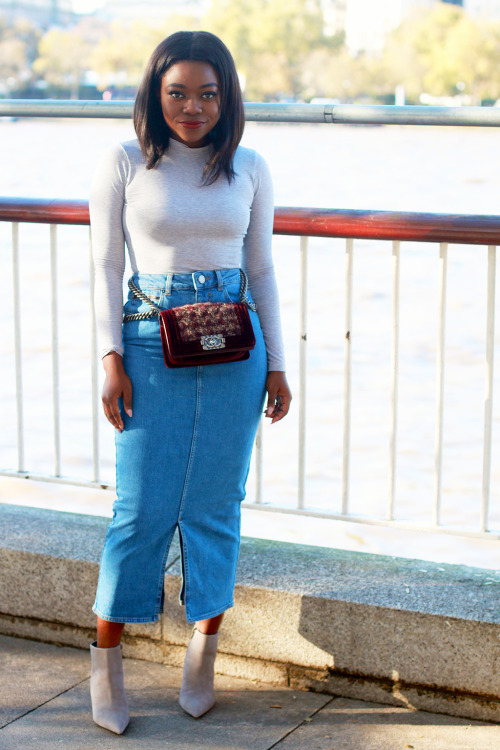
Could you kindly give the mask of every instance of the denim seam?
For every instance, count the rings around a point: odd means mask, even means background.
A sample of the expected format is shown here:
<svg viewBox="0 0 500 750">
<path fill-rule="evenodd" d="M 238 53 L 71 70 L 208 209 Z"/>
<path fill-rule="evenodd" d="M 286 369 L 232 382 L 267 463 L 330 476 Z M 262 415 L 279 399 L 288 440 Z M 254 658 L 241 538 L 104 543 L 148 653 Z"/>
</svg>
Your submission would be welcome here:
<svg viewBox="0 0 500 750">
<path fill-rule="evenodd" d="M 190 450 L 182 494 L 178 514 L 178 524 L 181 525 L 182 514 L 186 498 L 188 485 L 191 473 L 194 453 L 196 445 L 198 432 L 198 428 L 201 400 L 201 368 L 197 366 L 196 402 L 195 413 L 193 423 L 193 430 Z M 186 607 L 186 613 L 189 609 L 189 574 L 188 551 L 185 536 L 182 543 L 182 550 L 184 577 L 184 600 Z"/>
<path fill-rule="evenodd" d="M 168 555 L 175 530 L 175 526 L 168 539 L 168 541 L 165 546 L 165 549 L 160 570 L 159 582 L 157 588 L 158 592 L 154 610 L 155 614 L 155 618 L 159 616 L 161 604 L 162 592 L 164 584 L 164 580 L 166 564 Z"/>
<path fill-rule="evenodd" d="M 213 610 L 207 612 L 203 612 L 199 614 L 195 617 L 190 616 L 189 612 L 186 609 L 186 618 L 188 623 L 190 624 L 201 620 L 208 619 L 215 617 L 224 612 L 228 609 L 234 607 L 234 598 L 229 601 L 229 603 Z"/>
<path fill-rule="evenodd" d="M 105 615 L 94 605 L 92 608 L 93 612 L 103 619 L 112 622 L 118 622 L 122 623 L 125 622 L 130 623 L 153 622 L 157 622 L 159 618 L 149 617 L 145 617 L 139 618 L 137 617 L 131 618 L 124 615 L 116 617 L 109 617 Z"/>
</svg>

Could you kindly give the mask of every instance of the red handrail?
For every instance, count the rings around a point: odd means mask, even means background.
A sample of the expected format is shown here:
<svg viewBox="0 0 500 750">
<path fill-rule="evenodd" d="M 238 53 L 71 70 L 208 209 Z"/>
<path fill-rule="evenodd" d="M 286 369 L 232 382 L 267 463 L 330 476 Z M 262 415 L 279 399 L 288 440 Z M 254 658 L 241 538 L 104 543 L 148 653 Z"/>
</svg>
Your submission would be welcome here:
<svg viewBox="0 0 500 750">
<path fill-rule="evenodd" d="M 435 213 L 401 212 L 282 207 L 275 207 L 274 234 L 328 237 L 344 237 L 393 240 L 409 240 L 427 242 L 445 242 L 463 244 L 500 245 L 500 216 L 493 215 L 441 214 Z M 0 221 L 89 225 L 88 201 L 83 200 L 59 200 L 16 198 L 0 198 Z"/>
</svg>

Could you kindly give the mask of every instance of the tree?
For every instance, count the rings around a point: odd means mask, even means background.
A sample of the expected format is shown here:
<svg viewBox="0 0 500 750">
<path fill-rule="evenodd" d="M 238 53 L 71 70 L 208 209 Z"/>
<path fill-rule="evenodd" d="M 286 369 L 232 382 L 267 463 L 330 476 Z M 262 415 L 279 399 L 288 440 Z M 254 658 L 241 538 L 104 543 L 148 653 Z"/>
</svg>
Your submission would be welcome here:
<svg viewBox="0 0 500 750">
<path fill-rule="evenodd" d="M 302 88 L 301 70 L 307 56 L 312 50 L 327 45 L 323 30 L 323 17 L 319 0 L 215 0 L 204 19 L 206 28 L 221 37 L 233 53 L 238 70 L 245 76 L 247 87 L 245 93 L 247 98 L 267 98 L 280 93 L 289 96 L 300 96 Z"/>
<path fill-rule="evenodd" d="M 31 64 L 36 54 L 39 33 L 29 22 L 23 19 L 18 19 L 13 25 L 8 25 L 5 20 L 0 18 L 0 89 L 6 93 L 14 89 L 21 89 L 28 85 L 32 78 Z"/>
<path fill-rule="evenodd" d="M 39 45 L 39 57 L 34 61 L 33 69 L 42 75 L 48 83 L 58 87 L 70 88 L 72 98 L 77 100 L 79 87 L 83 75 L 90 67 L 90 44 L 82 35 L 80 29 L 76 26 L 69 30 L 64 30 L 55 28 L 48 31 L 42 38 Z"/>
<path fill-rule="evenodd" d="M 165 37 L 177 30 L 188 30 L 194 28 L 196 24 L 195 18 L 189 16 L 174 15 L 167 17 L 164 24 L 154 26 L 150 23 L 138 20 L 128 24 L 120 22 L 112 23 L 106 36 L 102 36 L 93 50 L 91 56 L 92 68 L 99 76 L 99 86 L 101 90 L 116 84 L 132 86 L 138 86 L 146 64 L 154 49 Z"/>
<path fill-rule="evenodd" d="M 403 84 L 410 99 L 417 100 L 419 95 L 424 91 L 435 96 L 445 96 L 456 95 L 460 88 L 470 95 L 474 103 L 479 104 L 484 97 L 498 98 L 500 94 L 500 28 L 498 24 L 474 21 L 459 7 L 440 3 L 430 12 L 421 12 L 410 17 L 392 34 L 387 43 L 383 62 L 387 84 L 393 87 L 398 84 Z"/>
<path fill-rule="evenodd" d="M 314 97 L 322 97 L 337 98 L 341 100 L 358 98 L 369 93 L 372 88 L 376 61 L 363 55 L 353 57 L 345 47 L 336 52 L 324 48 L 313 51 L 306 59 L 302 71 L 302 81 L 304 98 L 309 100 Z"/>
</svg>

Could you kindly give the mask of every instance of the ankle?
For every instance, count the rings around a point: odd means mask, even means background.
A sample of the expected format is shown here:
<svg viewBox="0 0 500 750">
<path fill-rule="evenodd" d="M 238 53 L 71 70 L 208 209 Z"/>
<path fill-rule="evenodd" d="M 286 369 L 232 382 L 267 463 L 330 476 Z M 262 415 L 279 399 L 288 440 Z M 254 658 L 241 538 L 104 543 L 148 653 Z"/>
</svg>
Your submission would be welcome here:
<svg viewBox="0 0 500 750">
<path fill-rule="evenodd" d="M 221 624 L 223 619 L 224 613 L 222 613 L 215 617 L 195 622 L 195 629 L 204 635 L 214 635 L 218 633 Z"/>
<path fill-rule="evenodd" d="M 101 638 L 97 637 L 96 644 L 97 648 L 105 649 L 109 648 L 113 648 L 119 646 L 121 642 L 121 639 L 113 639 Z"/>
<path fill-rule="evenodd" d="M 124 623 L 113 622 L 104 620 L 98 616 L 97 621 L 97 648 L 114 648 L 120 644 L 124 628 Z"/>
</svg>

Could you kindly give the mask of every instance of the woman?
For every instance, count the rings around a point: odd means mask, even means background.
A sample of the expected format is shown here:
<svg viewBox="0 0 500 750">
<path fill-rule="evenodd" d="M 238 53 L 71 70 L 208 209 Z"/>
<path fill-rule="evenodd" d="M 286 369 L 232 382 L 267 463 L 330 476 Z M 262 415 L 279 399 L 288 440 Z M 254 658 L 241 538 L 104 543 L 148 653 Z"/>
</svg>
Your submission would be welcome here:
<svg viewBox="0 0 500 750">
<path fill-rule="evenodd" d="M 166 559 L 175 528 L 179 529 L 184 579 L 180 596 L 188 622 L 195 624 L 184 667 L 180 705 L 195 718 L 209 710 L 214 703 L 213 680 L 218 630 L 225 610 L 232 606 L 240 529 L 240 510 L 253 442 L 267 392 L 266 415 L 274 424 L 288 413 L 291 396 L 285 376 L 277 291 L 271 255 L 273 200 L 269 170 L 259 154 L 239 146 L 244 124 L 242 99 L 234 62 L 224 43 L 208 32 L 178 32 L 165 39 L 152 54 L 137 95 L 133 117 L 137 138 L 112 149 L 101 162 L 92 187 L 90 205 L 96 284 L 96 307 L 105 374 L 102 400 L 106 417 L 116 429 L 117 497 L 104 543 L 94 611 L 97 615 L 97 640 L 91 644 L 92 667 L 91 692 L 94 722 L 120 734 L 130 721 L 121 661 L 121 637 L 125 622 L 155 622 L 163 610 L 163 582 Z M 122 288 L 126 243 L 136 286 L 161 309 L 207 301 L 240 301 L 240 267 L 245 269 L 258 312 L 249 311 L 257 343 L 246 361 L 169 370 L 164 365 L 157 317 L 122 323 Z M 149 305 L 130 293 L 124 309 L 126 315 L 148 310 Z"/>
</svg>

